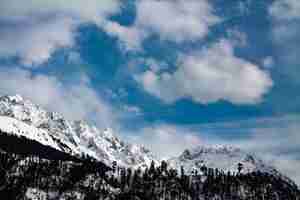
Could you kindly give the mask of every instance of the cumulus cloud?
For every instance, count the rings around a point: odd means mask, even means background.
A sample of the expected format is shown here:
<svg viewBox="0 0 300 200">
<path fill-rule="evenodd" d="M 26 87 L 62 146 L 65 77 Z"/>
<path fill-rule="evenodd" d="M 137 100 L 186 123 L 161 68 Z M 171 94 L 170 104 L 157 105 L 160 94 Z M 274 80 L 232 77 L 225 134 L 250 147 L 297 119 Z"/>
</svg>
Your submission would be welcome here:
<svg viewBox="0 0 300 200">
<path fill-rule="evenodd" d="M 167 103 L 171 103 L 183 98 L 191 98 L 193 101 L 205 104 L 221 100 L 225 100 L 237 104 L 252 104 L 260 102 L 264 94 L 269 90 L 273 83 L 268 73 L 262 70 L 256 65 L 235 56 L 234 53 L 234 46 L 227 40 L 222 40 L 210 47 L 189 55 L 182 55 L 178 61 L 178 69 L 172 73 L 167 72 L 159 73 L 149 70 L 137 76 L 136 79 L 144 88 L 148 92 L 163 100 Z"/>
<path fill-rule="evenodd" d="M 108 16 L 118 11 L 121 5 L 119 0 L 91 0 L 87 3 L 81 0 L 73 0 L 72 2 L 57 0 L 46 1 L 32 0 L 22 2 L 15 0 L 1 2 L 0 10 L 0 22 L 2 26 L 0 33 L 0 40 L 1 44 L 0 51 L 0 56 L 5 58 L 10 57 L 15 57 L 21 60 L 21 63 L 26 66 L 38 66 L 49 60 L 49 59 L 57 49 L 68 47 L 73 47 L 75 38 L 76 28 L 79 24 L 86 22 L 96 23 L 100 25 L 104 24 Z"/>
<path fill-rule="evenodd" d="M 62 18 L 58 18 L 52 19 L 46 21 L 42 21 L 35 23 L 28 23 L 24 21 L 22 25 L 16 24 L 5 25 L 1 28 L 0 33 L 0 55 L 3 57 L 18 57 L 21 61 L 22 64 L 29 67 L 34 66 L 41 64 L 49 59 L 54 52 L 58 49 L 64 47 L 72 47 L 74 44 L 73 31 L 75 23 L 71 18 L 66 17 Z"/>
<path fill-rule="evenodd" d="M 0 15 L 0 21 L 19 24 L 17 29 L 6 30 L 10 36 L 0 36 L 0 41 L 10 41 L 15 37 L 20 45 L 13 45 L 10 50 L 5 44 L 0 52 L 0 56 L 12 56 L 19 57 L 24 65 L 30 66 L 42 64 L 48 60 L 55 50 L 64 47 L 72 47 L 74 44 L 74 26 L 82 23 L 89 22 L 96 24 L 110 35 L 120 39 L 121 47 L 127 50 L 141 50 L 143 40 L 154 33 L 160 36 L 161 39 L 178 42 L 199 40 L 207 35 L 210 27 L 222 20 L 214 14 L 213 6 L 206 0 L 202 1 L 192 0 L 187 2 L 183 0 L 151 1 L 144 0 L 136 1 L 136 9 L 137 13 L 135 21 L 132 26 L 123 26 L 107 18 L 119 11 L 122 4 L 120 0 L 91 0 L 88 4 L 81 0 L 73 0 L 72 3 L 59 0 L 47 1 L 30 0 L 25 3 L 21 3 L 16 0 L 1 2 Z M 30 49 L 28 53 L 24 50 L 29 42 L 34 42 L 35 46 Z M 25 36 L 16 35 L 19 32 L 24 32 Z M 52 33 L 48 34 L 46 30 L 50 28 Z M 49 18 L 53 19 L 49 23 Z M 28 37 L 31 35 L 38 37 Z M 64 27 L 63 23 L 67 23 Z"/>
<path fill-rule="evenodd" d="M 122 41 L 123 45 L 126 45 L 128 50 L 140 50 L 141 43 L 144 39 L 153 34 L 157 34 L 162 40 L 174 41 L 176 42 L 193 41 L 201 39 L 207 35 L 210 27 L 220 22 L 220 18 L 214 14 L 213 6 L 206 0 L 199 1 L 197 0 L 184 1 L 186 0 L 173 0 L 160 1 L 156 0 L 150 1 L 146 0 L 136 1 L 136 19 L 132 26 L 126 27 L 114 22 L 110 22 L 106 24 L 105 29 L 109 34 L 117 37 Z"/>
<path fill-rule="evenodd" d="M 111 106 L 99 96 L 97 94 L 89 85 L 87 78 L 83 76 L 77 85 L 69 85 L 63 83 L 53 76 L 39 75 L 34 75 L 28 71 L 20 69 L 0 70 L 0 72 L 0 91 L 2 95 L 7 94 L 12 95 L 19 94 L 31 100 L 35 103 L 44 107 L 52 111 L 55 111 L 63 114 L 66 118 L 76 120 L 90 120 L 97 124 L 101 128 L 112 126 L 115 122 L 115 116 Z"/>
<path fill-rule="evenodd" d="M 172 1 L 168 0 L 166 1 L 139 1 L 137 5 L 137 14 L 136 25 L 146 30 L 150 30 L 155 32 L 159 34 L 163 39 L 179 41 L 192 40 L 198 39 L 203 37 L 207 35 L 209 27 L 219 22 L 221 20 L 213 14 L 213 9 L 211 5 L 205 0 L 204 1 L 192 0 L 188 1 L 180 0 Z"/>
</svg>

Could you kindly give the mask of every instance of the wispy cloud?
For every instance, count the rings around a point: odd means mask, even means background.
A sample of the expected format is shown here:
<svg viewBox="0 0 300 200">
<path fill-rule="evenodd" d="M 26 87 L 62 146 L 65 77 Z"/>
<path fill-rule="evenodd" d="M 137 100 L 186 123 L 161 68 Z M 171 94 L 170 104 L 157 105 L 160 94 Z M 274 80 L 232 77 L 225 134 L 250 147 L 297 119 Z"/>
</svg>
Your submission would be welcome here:
<svg viewBox="0 0 300 200">
<path fill-rule="evenodd" d="M 171 158 L 169 157 L 176 156 L 180 154 L 185 149 L 193 147 L 200 145 L 203 142 L 197 134 L 197 133 L 179 126 L 174 125 L 162 124 L 156 124 L 158 125 L 149 126 L 145 127 L 138 131 L 134 134 L 127 133 L 125 137 L 130 141 L 135 143 L 142 144 L 153 151 L 157 156 L 163 159 Z"/>
<path fill-rule="evenodd" d="M 280 65 L 284 65 L 279 72 L 289 77 L 289 81 L 295 83 L 299 85 L 299 80 L 298 76 L 299 72 L 299 56 L 300 49 L 298 44 L 300 41 L 299 35 L 300 33 L 300 2 L 296 0 L 276 0 L 269 8 L 269 13 L 271 17 L 272 27 L 271 35 L 274 45 L 274 49 L 278 58 Z"/>
<path fill-rule="evenodd" d="M 270 6 L 269 11 L 272 16 L 278 20 L 288 20 L 299 19 L 300 17 L 300 12 L 299 14 L 300 6 L 300 2 L 296 0 L 277 0 Z"/>
</svg>

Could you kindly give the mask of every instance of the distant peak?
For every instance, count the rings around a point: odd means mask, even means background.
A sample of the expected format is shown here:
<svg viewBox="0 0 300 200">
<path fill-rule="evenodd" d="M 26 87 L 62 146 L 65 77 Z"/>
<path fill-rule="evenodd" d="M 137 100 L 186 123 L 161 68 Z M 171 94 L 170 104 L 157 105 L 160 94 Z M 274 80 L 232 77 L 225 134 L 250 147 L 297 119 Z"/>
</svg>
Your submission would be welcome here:
<svg viewBox="0 0 300 200">
<path fill-rule="evenodd" d="M 24 101 L 24 99 L 21 95 L 17 94 L 15 95 L 5 95 L 0 97 L 0 99 L 5 99 L 11 102 L 14 102 L 19 103 Z"/>
<path fill-rule="evenodd" d="M 232 146 L 228 145 L 215 144 L 213 145 L 204 144 L 192 148 L 190 149 L 185 149 L 181 155 L 181 157 L 183 157 L 189 159 L 190 159 L 196 155 L 208 153 L 214 153 L 218 154 L 225 153 L 241 152 L 242 150 L 237 147 Z"/>
<path fill-rule="evenodd" d="M 105 128 L 103 132 L 105 136 L 112 137 L 114 136 L 114 132 L 112 128 Z"/>
<path fill-rule="evenodd" d="M 10 100 L 18 102 L 20 102 L 24 101 L 23 97 L 21 95 L 17 94 L 13 96 L 9 96 Z"/>
<path fill-rule="evenodd" d="M 221 144 L 214 144 L 212 145 L 207 145 L 203 146 L 203 148 L 210 149 L 214 149 L 218 151 L 223 151 L 221 150 L 228 151 L 239 151 L 241 150 L 237 147 L 231 145 Z"/>
</svg>

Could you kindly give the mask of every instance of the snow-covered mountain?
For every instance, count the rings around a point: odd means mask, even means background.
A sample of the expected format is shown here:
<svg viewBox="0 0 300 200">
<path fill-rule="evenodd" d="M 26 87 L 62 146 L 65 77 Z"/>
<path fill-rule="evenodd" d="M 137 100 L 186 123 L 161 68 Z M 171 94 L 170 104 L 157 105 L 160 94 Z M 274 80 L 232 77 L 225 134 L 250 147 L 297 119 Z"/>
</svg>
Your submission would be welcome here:
<svg viewBox="0 0 300 200">
<path fill-rule="evenodd" d="M 110 166 L 115 160 L 119 166 L 135 168 L 149 166 L 153 159 L 158 166 L 159 161 L 149 150 L 138 144 L 130 144 L 123 141 L 113 134 L 113 130 L 109 128 L 102 131 L 96 127 L 90 125 L 83 121 L 74 121 L 66 120 L 61 114 L 54 112 L 49 112 L 28 100 L 23 99 L 20 95 L 14 96 L 4 96 L 0 97 L 0 131 L 13 135 L 22 136 L 58 150 L 73 155 L 81 155 L 86 154 Z M 224 171 L 238 172 L 238 162 L 243 165 L 242 173 L 257 171 L 269 173 L 283 177 L 275 168 L 265 163 L 253 154 L 246 153 L 240 149 L 228 146 L 219 145 L 217 146 L 201 146 L 185 151 L 177 157 L 170 158 L 167 162 L 170 167 L 180 170 L 182 165 L 187 173 L 190 174 L 196 170 L 200 172 L 203 165 L 210 168 L 217 168 Z"/>
<path fill-rule="evenodd" d="M 180 156 L 171 158 L 167 161 L 169 166 L 176 169 L 180 172 L 181 166 L 182 166 L 187 174 L 199 173 L 204 173 L 201 169 L 203 165 L 208 168 L 217 168 L 226 172 L 230 171 L 231 172 L 238 173 L 238 166 L 240 162 L 242 164 L 242 168 L 241 173 L 248 173 L 260 171 L 261 172 L 271 174 L 281 178 L 290 183 L 294 185 L 295 183 L 290 179 L 284 175 L 280 173 L 277 169 L 270 165 L 266 163 L 254 154 L 246 152 L 238 148 L 232 146 L 222 145 L 203 145 L 184 151 Z"/>
<path fill-rule="evenodd" d="M 238 165 L 240 162 L 243 166 L 242 172 L 246 173 L 256 171 L 268 172 L 272 172 L 273 168 L 266 165 L 263 161 L 252 154 L 247 153 L 238 148 L 230 146 L 221 145 L 207 146 L 203 145 L 189 150 L 185 150 L 179 157 L 175 157 L 168 160 L 169 166 L 179 169 L 182 165 L 187 172 L 191 173 L 196 170 L 200 172 L 200 168 L 205 165 L 206 167 L 213 168 L 217 168 L 221 170 L 225 171 L 238 172 Z"/>
<path fill-rule="evenodd" d="M 29 139 L 34 140 L 42 144 L 73 155 L 81 155 L 86 154 L 109 165 L 111 165 L 113 161 L 117 161 L 118 166 L 131 167 L 145 166 L 150 164 L 151 160 L 156 160 L 150 151 L 139 145 L 133 144 L 129 144 L 120 140 L 119 138 L 115 136 L 112 129 L 108 129 L 101 131 L 96 127 L 89 125 L 83 121 L 72 121 L 66 120 L 61 114 L 54 112 L 49 112 L 18 95 L 14 96 L 4 96 L 0 97 L 0 130 L 7 133 L 26 137 Z"/>
</svg>

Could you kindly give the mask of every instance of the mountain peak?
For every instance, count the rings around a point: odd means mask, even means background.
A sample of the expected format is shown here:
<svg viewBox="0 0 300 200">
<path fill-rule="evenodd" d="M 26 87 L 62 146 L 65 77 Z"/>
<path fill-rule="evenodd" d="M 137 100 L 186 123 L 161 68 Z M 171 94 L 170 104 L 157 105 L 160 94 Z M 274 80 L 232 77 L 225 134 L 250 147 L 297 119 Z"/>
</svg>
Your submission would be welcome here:
<svg viewBox="0 0 300 200">
<path fill-rule="evenodd" d="M 10 102 L 19 103 L 24 101 L 24 99 L 21 95 L 17 94 L 15 95 L 5 95 L 0 97 L 1 102 L 2 101 L 6 101 Z"/>
<path fill-rule="evenodd" d="M 21 102 L 25 101 L 24 100 L 22 96 L 18 94 L 17 94 L 13 96 L 9 96 L 7 97 L 11 100 L 9 101 L 14 101 L 18 103 Z"/>
<path fill-rule="evenodd" d="M 201 172 L 201 167 L 205 166 L 209 168 L 217 168 L 224 171 L 238 172 L 238 165 L 241 164 L 243 165 L 242 173 L 245 173 L 257 171 L 272 173 L 276 171 L 273 167 L 266 164 L 260 159 L 256 155 L 245 152 L 238 148 L 233 146 L 223 145 L 203 145 L 185 150 L 182 154 L 177 157 L 172 158 L 168 160 L 169 165 L 174 168 L 179 169 L 182 165 L 189 174 L 196 170 Z"/>
<path fill-rule="evenodd" d="M 22 136 L 58 150 L 73 155 L 88 155 L 110 166 L 115 160 L 119 166 L 136 168 L 150 166 L 152 159 L 157 165 L 159 162 L 149 150 L 140 145 L 127 143 L 118 138 L 114 133 L 113 128 L 108 128 L 104 130 L 100 130 L 84 121 L 73 121 L 65 119 L 61 114 L 54 112 L 49 112 L 28 100 L 24 99 L 19 95 L 13 96 L 4 96 L 0 97 L 0 131 L 11 135 Z M 224 171 L 228 171 L 237 172 L 239 162 L 243 165 L 242 173 L 258 171 L 274 174 L 282 176 L 275 168 L 266 164 L 260 159 L 256 155 L 247 153 L 236 147 L 227 145 L 201 145 L 185 151 L 177 157 L 171 158 L 167 161 L 170 167 L 178 169 L 183 166 L 187 173 L 191 173 L 196 170 L 200 170 L 203 165 L 210 168 L 217 168 Z"/>
<path fill-rule="evenodd" d="M 65 119 L 62 115 L 56 112 L 50 112 L 35 104 L 23 98 L 19 95 L 13 96 L 4 96 L 0 97 L 0 120 L 4 120 L 6 123 L 0 123 L 0 130 L 11 134 L 24 136 L 55 148 L 61 151 L 74 155 L 80 155 L 85 154 L 90 156 L 109 165 L 111 165 L 114 160 L 121 166 L 132 167 L 145 166 L 152 160 L 156 160 L 150 151 L 145 151 L 144 147 L 138 145 L 134 145 L 124 142 L 115 135 L 112 128 L 108 128 L 102 131 L 84 121 L 73 121 Z"/>
</svg>

